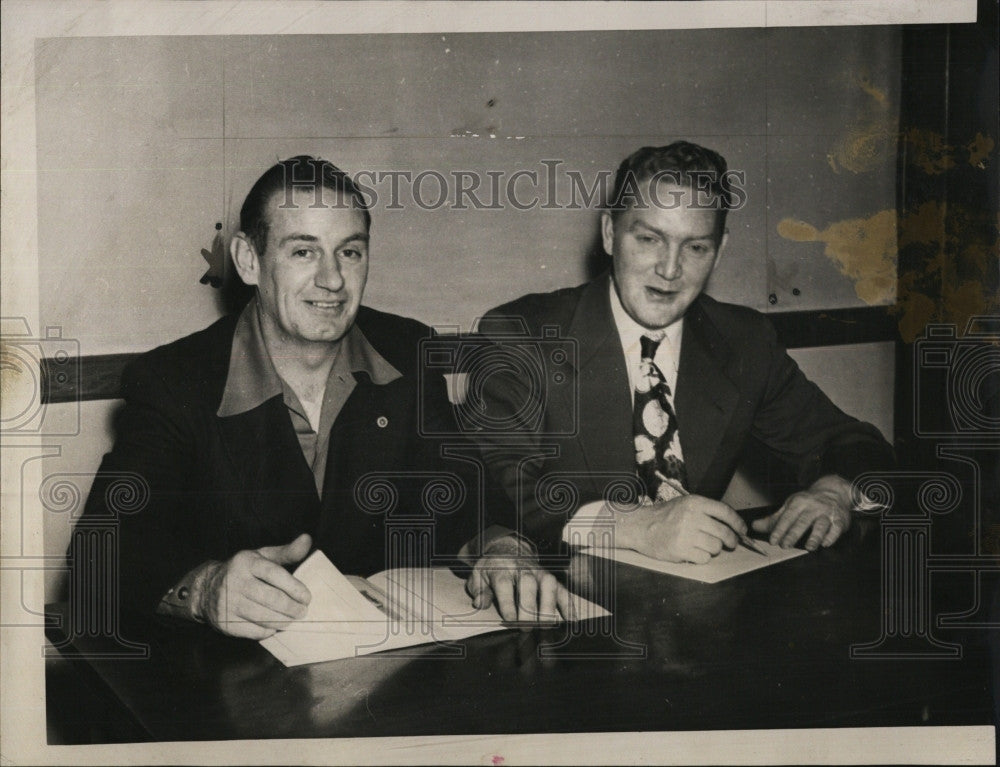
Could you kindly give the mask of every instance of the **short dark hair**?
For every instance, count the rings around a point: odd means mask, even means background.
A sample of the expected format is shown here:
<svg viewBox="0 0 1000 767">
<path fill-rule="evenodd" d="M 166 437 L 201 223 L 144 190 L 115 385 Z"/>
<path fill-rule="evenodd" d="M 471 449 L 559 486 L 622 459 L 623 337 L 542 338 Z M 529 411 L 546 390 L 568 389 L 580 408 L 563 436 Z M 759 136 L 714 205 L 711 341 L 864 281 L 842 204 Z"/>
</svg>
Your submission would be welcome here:
<svg viewBox="0 0 1000 767">
<path fill-rule="evenodd" d="M 609 214 L 615 219 L 629 207 L 628 198 L 634 198 L 641 182 L 657 179 L 666 180 L 695 189 L 704 189 L 712 199 L 717 200 L 717 230 L 720 237 L 724 230 L 726 214 L 733 204 L 733 195 L 725 158 L 715 151 L 684 140 L 659 147 L 646 146 L 635 151 L 621 163 L 616 173 L 613 191 L 608 203 Z"/>
<path fill-rule="evenodd" d="M 279 192 L 290 195 L 293 189 L 324 188 L 350 196 L 354 207 L 362 211 L 366 229 L 370 229 L 371 217 L 367 204 L 360 190 L 347 174 L 329 161 L 307 155 L 299 155 L 279 162 L 268 169 L 255 183 L 248 193 L 240 211 L 240 229 L 251 241 L 259 256 L 265 253 L 269 230 L 269 222 L 267 216 L 267 205 L 274 193 Z"/>
</svg>

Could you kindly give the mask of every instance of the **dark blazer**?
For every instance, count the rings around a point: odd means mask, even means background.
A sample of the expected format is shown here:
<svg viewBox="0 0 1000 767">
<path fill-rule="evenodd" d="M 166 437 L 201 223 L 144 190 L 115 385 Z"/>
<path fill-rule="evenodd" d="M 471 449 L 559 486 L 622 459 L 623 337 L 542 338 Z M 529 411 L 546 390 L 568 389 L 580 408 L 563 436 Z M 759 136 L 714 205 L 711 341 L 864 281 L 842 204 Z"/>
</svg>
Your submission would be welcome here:
<svg viewBox="0 0 1000 767">
<path fill-rule="evenodd" d="M 403 375 L 389 384 L 375 385 L 366 374 L 356 374 L 357 384 L 332 427 L 322 502 L 280 394 L 245 413 L 228 417 L 217 416 L 226 380 L 237 316 L 225 317 L 204 330 L 139 356 L 123 373 L 124 408 L 118 420 L 116 442 L 97 473 L 78 531 L 104 519 L 116 524 L 121 598 L 124 605 L 152 611 L 166 591 L 195 566 L 207 560 L 225 560 L 240 550 L 287 543 L 305 531 L 343 573 L 369 574 L 387 567 L 387 520 L 399 525 L 426 522 L 428 504 L 441 513 L 434 513 L 434 554 L 452 555 L 478 530 L 477 480 L 467 475 L 465 462 L 441 459 L 439 441 L 421 438 L 420 422 L 433 423 L 438 434 L 453 417 L 442 376 L 420 377 L 418 341 L 429 336 L 431 330 L 418 322 L 362 307 L 356 320 L 370 344 Z M 137 479 L 131 509 L 116 501 L 123 474 Z M 450 484 L 456 494 L 424 492 L 436 479 Z M 373 472 L 389 473 L 389 484 L 366 484 L 363 478 Z M 74 576 L 86 578 L 85 563 L 76 562 Z"/>
<path fill-rule="evenodd" d="M 892 450 L 875 427 L 845 415 L 803 374 L 778 341 L 773 327 L 763 314 L 744 307 L 722 303 L 702 294 L 686 313 L 675 397 L 675 407 L 691 492 L 717 499 L 723 495 L 751 438 L 758 440 L 795 469 L 799 484 L 805 486 L 828 472 L 850 479 L 863 471 L 884 468 L 892 463 Z M 558 544 L 563 524 L 579 504 L 602 498 L 635 473 L 630 393 L 624 355 L 611 311 L 607 273 L 584 285 L 545 294 L 528 295 L 490 311 L 480 324 L 483 333 L 497 338 L 521 325 L 532 336 L 553 345 L 553 328 L 576 347 L 576 363 L 567 366 L 568 376 L 559 384 L 550 373 L 543 387 L 545 400 L 541 426 L 503 438 L 482 438 L 481 443 L 492 472 L 518 506 L 521 529 L 547 550 Z M 523 402 L 532 395 L 524 377 L 493 375 L 483 392 L 486 407 L 496 417 L 523 409 Z M 567 478 L 560 488 L 551 474 Z M 523 448 L 513 449 L 510 443 L 520 441 Z"/>
</svg>

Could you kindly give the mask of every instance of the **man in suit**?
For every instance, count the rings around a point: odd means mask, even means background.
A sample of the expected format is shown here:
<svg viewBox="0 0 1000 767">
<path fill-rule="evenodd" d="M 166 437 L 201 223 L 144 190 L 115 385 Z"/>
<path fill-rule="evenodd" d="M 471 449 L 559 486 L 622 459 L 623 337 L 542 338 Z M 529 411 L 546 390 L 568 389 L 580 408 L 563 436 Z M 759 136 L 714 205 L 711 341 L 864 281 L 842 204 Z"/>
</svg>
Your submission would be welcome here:
<svg viewBox="0 0 1000 767">
<path fill-rule="evenodd" d="M 548 551 L 598 519 L 613 528 L 615 545 L 668 561 L 706 562 L 725 548 L 733 549 L 747 524 L 721 499 L 750 440 L 762 443 L 794 467 L 801 487 L 773 514 L 754 522 L 754 528 L 784 547 L 803 541 L 806 549 L 832 545 L 851 523 L 851 479 L 861 471 L 881 469 L 892 461 L 892 450 L 875 428 L 845 415 L 799 370 L 778 341 L 768 320 L 759 312 L 713 300 L 702 292 L 727 243 L 726 216 L 735 194 L 724 158 L 713 151 L 684 141 L 662 147 L 642 147 L 618 168 L 611 204 L 600 220 L 603 245 L 611 260 L 611 271 L 579 287 L 523 297 L 487 313 L 479 328 L 500 343 L 523 343 L 525 335 L 553 344 L 556 337 L 576 344 L 576 358 L 563 375 L 536 386 L 499 368 L 483 387 L 481 405 L 496 424 L 506 418 L 515 425 L 508 436 L 482 439 L 487 464 L 519 508 L 512 524 Z M 516 414 L 534 412 L 524 404 L 541 391 L 540 420 L 526 428 Z M 558 508 L 560 483 L 573 486 L 577 508 Z"/>
<path fill-rule="evenodd" d="M 361 193 L 346 174 L 326 161 L 300 156 L 277 164 L 264 173 L 249 192 L 240 212 L 240 229 L 231 242 L 231 258 L 242 280 L 257 290 L 240 315 L 225 317 L 206 329 L 140 356 L 123 374 L 125 407 L 118 421 L 116 442 L 98 471 L 85 511 L 85 519 L 116 518 L 120 563 L 114 588 L 128 608 L 203 621 L 226 633 L 260 640 L 303 615 L 311 597 L 306 586 L 288 571 L 316 546 L 345 573 L 369 574 L 390 566 L 415 566 L 428 562 L 388 560 L 387 526 L 433 523 L 433 554 L 453 557 L 479 530 L 478 482 L 464 473 L 460 462 L 443 459 L 440 441 L 421 436 L 419 413 L 436 433 L 454 433 L 443 377 L 421 379 L 417 344 L 431 332 L 421 323 L 361 306 L 369 265 L 370 214 Z M 534 611 L 516 601 L 515 586 L 530 579 L 538 604 L 566 609 L 566 591 L 532 562 L 519 541 L 500 536 L 483 542 L 491 561 L 476 563 L 475 576 L 491 585 L 505 619 L 529 619 Z M 130 514 L 118 508 L 112 483 L 124 475 L 138 478 L 143 507 Z M 441 495 L 426 492 L 427 481 L 465 484 Z M 399 501 L 387 504 L 383 486 L 371 483 L 379 478 L 396 484 Z M 74 563 L 83 578 L 92 577 L 80 547 Z"/>
</svg>

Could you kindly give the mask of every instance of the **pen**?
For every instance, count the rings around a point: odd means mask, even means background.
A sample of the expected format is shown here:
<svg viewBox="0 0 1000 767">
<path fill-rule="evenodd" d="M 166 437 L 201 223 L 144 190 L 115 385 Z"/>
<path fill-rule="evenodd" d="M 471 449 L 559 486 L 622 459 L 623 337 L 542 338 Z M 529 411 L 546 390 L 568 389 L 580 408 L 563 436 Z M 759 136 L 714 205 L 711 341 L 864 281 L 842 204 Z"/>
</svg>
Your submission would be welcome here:
<svg viewBox="0 0 1000 767">
<path fill-rule="evenodd" d="M 767 557 L 768 555 L 757 543 L 746 534 L 738 534 L 739 542 L 745 547 L 763 556 Z"/>
<path fill-rule="evenodd" d="M 745 533 L 737 533 L 739 543 L 746 548 L 767 558 L 768 554 L 764 550 Z M 689 495 L 688 492 L 678 480 L 667 477 L 657 470 L 654 474 L 665 484 L 672 488 L 679 495 Z"/>
</svg>

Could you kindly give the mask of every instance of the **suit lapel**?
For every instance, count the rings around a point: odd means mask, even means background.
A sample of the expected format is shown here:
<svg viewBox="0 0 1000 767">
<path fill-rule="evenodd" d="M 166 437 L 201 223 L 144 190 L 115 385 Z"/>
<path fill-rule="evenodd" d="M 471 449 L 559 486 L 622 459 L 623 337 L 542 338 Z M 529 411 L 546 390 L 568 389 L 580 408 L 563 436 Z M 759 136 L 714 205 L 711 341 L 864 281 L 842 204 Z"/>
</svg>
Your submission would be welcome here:
<svg viewBox="0 0 1000 767">
<path fill-rule="evenodd" d="M 675 404 L 681 443 L 691 492 L 698 492 L 700 482 L 712 463 L 738 400 L 739 389 L 727 371 L 730 354 L 728 345 L 703 310 L 697 300 L 690 308 L 685 316 Z"/>
<path fill-rule="evenodd" d="M 611 311 L 608 277 L 594 279 L 584 289 L 567 333 L 568 337 L 577 341 L 579 358 L 578 378 L 580 406 L 578 410 L 579 426 L 578 440 L 588 468 L 592 474 L 633 470 L 634 464 L 634 450 L 631 433 L 631 410 L 629 386 L 623 350 Z M 604 480 L 593 480 L 595 493 L 603 493 Z"/>
<path fill-rule="evenodd" d="M 363 513 L 355 502 L 354 493 L 358 491 L 358 480 L 368 472 L 404 465 L 399 456 L 400 447 L 407 444 L 405 429 L 414 427 L 407 423 L 403 409 L 413 404 L 399 391 L 402 379 L 383 385 L 377 385 L 364 373 L 356 374 L 357 384 L 331 427 L 320 514 L 316 541 L 339 566 L 365 569 L 373 554 L 365 548 L 384 546 L 382 527 L 385 522 L 385 515 Z"/>
<path fill-rule="evenodd" d="M 325 477 L 323 505 L 326 519 L 330 514 L 336 515 L 343 500 L 337 494 L 352 488 L 340 488 L 346 478 L 357 474 L 351 467 L 351 463 L 391 455 L 397 444 L 405 441 L 399 430 L 404 427 L 397 405 L 392 396 L 392 390 L 396 390 L 395 382 L 384 385 L 375 385 L 366 373 L 356 374 L 357 383 L 331 427 Z"/>
<path fill-rule="evenodd" d="M 246 506 L 258 519 L 262 527 L 274 537 L 290 541 L 296 534 L 308 530 L 318 511 L 319 501 L 311 471 L 306 463 L 282 398 L 277 395 L 254 409 L 235 415 L 218 418 L 220 432 L 239 483 L 237 491 L 247 499 Z"/>
</svg>

